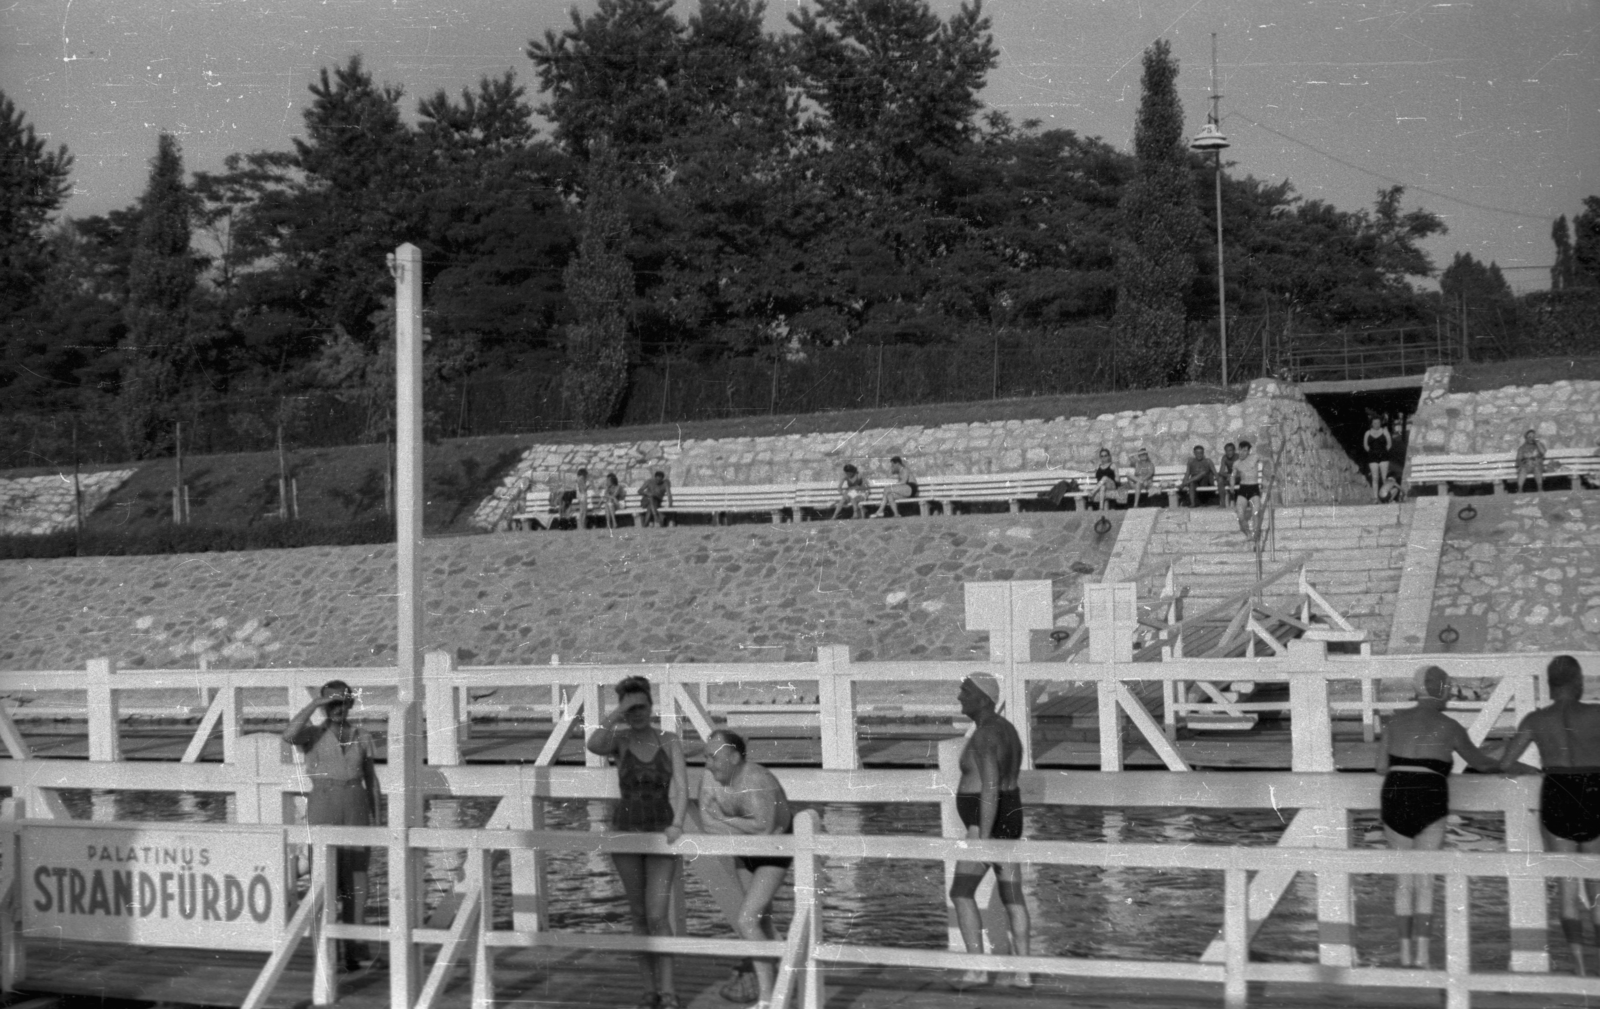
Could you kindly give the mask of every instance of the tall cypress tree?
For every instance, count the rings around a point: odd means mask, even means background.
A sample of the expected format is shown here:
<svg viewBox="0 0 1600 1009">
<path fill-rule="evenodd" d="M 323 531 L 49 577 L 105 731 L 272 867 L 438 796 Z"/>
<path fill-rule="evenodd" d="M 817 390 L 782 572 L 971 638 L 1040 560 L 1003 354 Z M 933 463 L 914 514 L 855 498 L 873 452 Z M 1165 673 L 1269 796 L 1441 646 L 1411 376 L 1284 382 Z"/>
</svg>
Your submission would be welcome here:
<svg viewBox="0 0 1600 1009">
<path fill-rule="evenodd" d="M 627 312 L 634 294 L 633 269 L 623 253 L 630 232 L 622 204 L 620 171 L 614 151 L 603 141 L 592 142 L 578 253 L 563 272 L 564 289 L 577 318 L 567 333 L 567 364 L 563 382 L 568 409 L 583 427 L 598 427 L 613 419 L 627 386 Z"/>
<path fill-rule="evenodd" d="M 1550 285 L 1551 291 L 1562 290 L 1571 286 L 1573 277 L 1572 244 L 1566 215 L 1560 215 L 1553 224 L 1551 236 L 1556 249 L 1555 260 L 1551 267 Z"/>
<path fill-rule="evenodd" d="M 188 342 L 190 300 L 199 268 L 189 245 L 194 206 L 193 195 L 185 183 L 181 149 L 173 136 L 161 133 L 145 191 L 138 202 L 139 224 L 129 271 L 128 298 L 124 313 L 127 329 L 120 406 L 130 448 L 140 455 L 159 450 L 171 442 L 174 398 L 181 388 L 183 367 L 192 354 Z"/>
<path fill-rule="evenodd" d="M 1119 205 L 1120 230 L 1116 261 L 1118 294 L 1114 325 L 1122 371 L 1136 385 L 1163 385 L 1182 378 L 1186 359 L 1184 300 L 1196 276 L 1195 249 L 1201 223 L 1187 161 L 1182 110 L 1175 84 L 1179 66 L 1165 40 L 1158 40 L 1143 53 L 1142 95 L 1134 135 L 1136 169 Z"/>
</svg>

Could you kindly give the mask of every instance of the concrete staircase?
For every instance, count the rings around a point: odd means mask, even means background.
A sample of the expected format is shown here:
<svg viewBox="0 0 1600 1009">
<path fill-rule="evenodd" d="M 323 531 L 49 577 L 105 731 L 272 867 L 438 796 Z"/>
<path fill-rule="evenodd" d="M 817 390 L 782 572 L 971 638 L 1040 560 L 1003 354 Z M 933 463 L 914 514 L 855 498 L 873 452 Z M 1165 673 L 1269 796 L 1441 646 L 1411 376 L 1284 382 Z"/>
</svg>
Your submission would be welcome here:
<svg viewBox="0 0 1600 1009">
<path fill-rule="evenodd" d="M 1269 572 L 1307 554 L 1307 578 L 1334 608 L 1358 627 L 1370 631 L 1374 653 L 1385 652 L 1405 561 L 1411 505 L 1284 506 L 1275 510 L 1276 527 L 1261 561 L 1261 570 Z M 1140 565 L 1139 592 L 1142 601 L 1160 597 L 1168 564 L 1175 564 L 1177 585 L 1188 590 L 1184 616 L 1198 615 L 1258 581 L 1257 557 L 1232 512 L 1214 507 L 1163 509 L 1151 533 Z M 1287 604 L 1297 597 L 1297 579 L 1290 573 L 1265 591 L 1266 602 Z"/>
</svg>

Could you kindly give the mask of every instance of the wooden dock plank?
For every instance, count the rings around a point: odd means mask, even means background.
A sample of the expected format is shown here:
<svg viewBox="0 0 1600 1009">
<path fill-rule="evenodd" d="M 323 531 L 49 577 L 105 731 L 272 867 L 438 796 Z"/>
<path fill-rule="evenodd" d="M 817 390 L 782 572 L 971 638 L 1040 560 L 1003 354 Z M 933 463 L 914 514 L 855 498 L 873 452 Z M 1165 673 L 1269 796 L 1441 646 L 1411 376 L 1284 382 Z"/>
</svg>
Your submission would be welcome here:
<svg viewBox="0 0 1600 1009">
<path fill-rule="evenodd" d="M 122 945 L 33 939 L 28 942 L 29 974 L 21 986 L 24 992 L 94 996 L 187 1005 L 233 1006 L 241 1003 L 266 955 L 202 950 L 146 949 Z M 828 1009 L 972 1009 L 976 1006 L 1039 1009 L 1070 1005 L 1078 1009 L 1211 1009 L 1221 1004 L 1220 985 L 1135 980 L 1038 978 L 1030 991 L 995 985 L 959 992 L 952 989 L 945 972 L 851 967 L 826 969 Z M 503 950 L 496 957 L 497 1004 L 505 1007 L 536 1006 L 564 1009 L 621 1009 L 638 1005 L 643 986 L 633 962 L 613 954 L 547 950 Z M 1251 1006 L 1262 1009 L 1331 1006 L 1370 1009 L 1409 1009 L 1438 1002 L 1437 994 L 1412 990 L 1274 984 L 1252 986 Z M 732 958 L 678 957 L 675 964 L 678 991 L 687 1009 L 728 1009 L 717 991 L 733 964 Z M 341 977 L 337 1005 L 351 1009 L 385 1009 L 389 1005 L 388 976 L 381 966 Z M 270 1009 L 304 1009 L 310 999 L 310 944 L 305 943 L 267 1003 Z M 1564 1009 L 1586 1005 L 1580 997 L 1477 995 L 1472 1002 L 1479 1009 Z M 470 1003 L 470 975 L 465 967 L 456 969 L 440 1001 L 446 1009 L 465 1009 Z"/>
</svg>

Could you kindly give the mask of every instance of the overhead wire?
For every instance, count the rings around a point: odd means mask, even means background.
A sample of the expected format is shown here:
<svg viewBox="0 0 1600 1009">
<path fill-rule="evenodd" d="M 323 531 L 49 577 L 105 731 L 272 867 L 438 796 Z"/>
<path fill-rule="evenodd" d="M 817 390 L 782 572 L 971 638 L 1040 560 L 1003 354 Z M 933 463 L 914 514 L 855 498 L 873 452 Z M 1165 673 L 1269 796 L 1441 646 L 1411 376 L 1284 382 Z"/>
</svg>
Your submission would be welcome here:
<svg viewBox="0 0 1600 1009">
<path fill-rule="evenodd" d="M 1238 118 L 1271 134 L 1312 151 L 1350 169 L 1364 173 L 1378 179 L 1441 199 L 1483 211 L 1543 222 L 1549 221 L 1550 217 L 1475 202 L 1441 192 L 1385 174 L 1347 160 L 1332 152 L 1271 127 L 1237 111 L 1230 111 L 1223 119 Z"/>
</svg>

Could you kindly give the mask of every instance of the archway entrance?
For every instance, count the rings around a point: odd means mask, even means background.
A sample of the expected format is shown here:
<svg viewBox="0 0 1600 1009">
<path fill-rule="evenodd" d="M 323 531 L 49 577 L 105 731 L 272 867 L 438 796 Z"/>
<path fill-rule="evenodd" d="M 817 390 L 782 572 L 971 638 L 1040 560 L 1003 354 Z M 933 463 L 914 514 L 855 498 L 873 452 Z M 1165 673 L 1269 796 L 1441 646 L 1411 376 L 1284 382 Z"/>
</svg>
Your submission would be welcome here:
<svg viewBox="0 0 1600 1009">
<path fill-rule="evenodd" d="M 1363 476 L 1367 476 L 1363 438 L 1374 415 L 1390 421 L 1401 420 L 1401 443 L 1395 457 L 1404 459 L 1410 431 L 1410 423 L 1419 403 L 1421 377 L 1409 377 L 1343 382 L 1303 383 L 1300 389 L 1348 456 L 1362 468 Z"/>
</svg>

